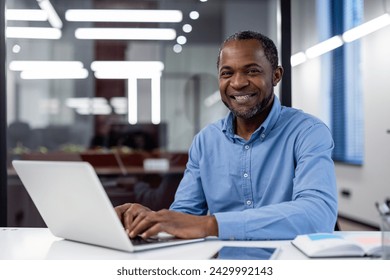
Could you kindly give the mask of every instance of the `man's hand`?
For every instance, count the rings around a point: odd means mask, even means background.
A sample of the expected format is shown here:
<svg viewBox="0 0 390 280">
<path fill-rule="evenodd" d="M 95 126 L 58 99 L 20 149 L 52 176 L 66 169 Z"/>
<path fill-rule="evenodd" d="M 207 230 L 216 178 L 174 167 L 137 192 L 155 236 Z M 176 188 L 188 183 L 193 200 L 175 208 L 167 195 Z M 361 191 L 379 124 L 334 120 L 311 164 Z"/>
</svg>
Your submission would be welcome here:
<svg viewBox="0 0 390 280">
<path fill-rule="evenodd" d="M 115 207 L 115 210 L 124 227 L 126 231 L 129 235 L 130 237 L 134 237 L 138 234 L 133 235 L 132 236 L 131 231 L 133 228 L 133 223 L 136 218 L 143 212 L 151 212 L 152 210 L 142 205 L 135 203 L 128 203 Z"/>
<path fill-rule="evenodd" d="M 166 232 L 180 238 L 200 238 L 208 236 L 218 236 L 218 227 L 217 222 L 214 216 L 198 216 L 172 211 L 164 209 L 156 212 L 138 204 L 125 204 L 115 208 L 116 211 L 130 237 L 135 237 L 140 234 L 144 239 L 155 235 L 161 232 Z"/>
</svg>

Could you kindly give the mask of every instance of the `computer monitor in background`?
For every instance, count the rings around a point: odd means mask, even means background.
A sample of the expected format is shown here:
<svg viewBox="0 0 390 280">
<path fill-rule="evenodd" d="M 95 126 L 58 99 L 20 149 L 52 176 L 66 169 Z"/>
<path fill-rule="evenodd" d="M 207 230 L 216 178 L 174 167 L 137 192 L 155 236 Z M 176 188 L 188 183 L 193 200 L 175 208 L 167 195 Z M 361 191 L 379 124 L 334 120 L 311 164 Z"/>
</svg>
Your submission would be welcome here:
<svg viewBox="0 0 390 280">
<path fill-rule="evenodd" d="M 129 124 L 121 123 L 111 124 L 108 140 L 110 147 L 121 147 L 125 146 L 135 150 L 152 151 L 158 149 L 166 149 L 167 139 L 167 123 L 161 123 L 156 125 L 148 123 L 141 123 L 133 125 Z"/>
</svg>

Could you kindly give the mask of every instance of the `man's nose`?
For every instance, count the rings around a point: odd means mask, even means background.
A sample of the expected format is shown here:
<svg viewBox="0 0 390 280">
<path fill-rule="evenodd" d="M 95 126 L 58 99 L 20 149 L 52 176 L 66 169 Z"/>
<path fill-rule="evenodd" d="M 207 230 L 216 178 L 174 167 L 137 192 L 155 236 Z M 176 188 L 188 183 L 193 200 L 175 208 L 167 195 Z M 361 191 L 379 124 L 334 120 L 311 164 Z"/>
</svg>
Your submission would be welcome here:
<svg viewBox="0 0 390 280">
<path fill-rule="evenodd" d="M 250 84 L 249 83 L 249 82 L 246 76 L 247 75 L 245 75 L 241 73 L 236 73 L 232 76 L 231 81 L 231 83 L 230 83 L 232 87 L 237 89 L 242 88 Z"/>
</svg>

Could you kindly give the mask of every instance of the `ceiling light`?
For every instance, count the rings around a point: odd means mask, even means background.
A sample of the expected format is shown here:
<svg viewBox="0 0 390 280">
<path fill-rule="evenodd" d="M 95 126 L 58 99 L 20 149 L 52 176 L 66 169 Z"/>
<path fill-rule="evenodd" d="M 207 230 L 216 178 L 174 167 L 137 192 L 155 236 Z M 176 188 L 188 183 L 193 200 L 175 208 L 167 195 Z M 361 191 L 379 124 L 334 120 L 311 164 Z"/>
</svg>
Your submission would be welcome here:
<svg viewBox="0 0 390 280">
<path fill-rule="evenodd" d="M 61 20 L 54 8 L 49 0 L 37 0 L 38 3 L 41 9 L 47 13 L 49 23 L 51 24 L 53 28 L 62 28 L 63 25 Z"/>
<path fill-rule="evenodd" d="M 6 9 L 6 20 L 9 21 L 46 21 L 48 20 L 48 16 L 46 12 L 40 9 Z"/>
<path fill-rule="evenodd" d="M 385 27 L 390 24 L 390 16 L 389 14 L 385 14 L 365 23 L 349 30 L 345 32 L 342 36 L 343 40 L 346 42 L 350 42 L 365 36 L 382 28 Z"/>
<path fill-rule="evenodd" d="M 15 53 L 19 53 L 21 50 L 21 46 L 17 44 L 15 44 L 12 48 L 12 52 Z"/>
<path fill-rule="evenodd" d="M 174 40 L 176 37 L 176 30 L 169 28 L 78 28 L 75 32 L 75 37 L 78 39 L 84 39 L 107 40 Z"/>
<path fill-rule="evenodd" d="M 305 53 L 308 58 L 313 58 L 319 56 L 336 48 L 340 47 L 343 43 L 341 36 L 337 35 L 314 46 L 308 49 L 307 49 Z"/>
<path fill-rule="evenodd" d="M 112 110 L 108 103 L 106 99 L 101 97 L 95 97 L 93 98 L 68 98 L 66 101 L 66 105 L 71 108 L 76 110 L 77 113 L 83 115 L 88 115 L 92 114 L 97 115 L 106 115 L 111 114 Z"/>
<path fill-rule="evenodd" d="M 22 79 L 83 79 L 87 78 L 89 74 L 87 70 L 83 68 L 83 63 L 79 61 L 11 61 L 8 68 L 12 71 L 21 71 L 20 75 Z"/>
<path fill-rule="evenodd" d="M 83 63 L 79 61 L 30 61 L 14 60 L 16 61 L 11 61 L 9 65 L 9 69 L 13 71 L 20 71 L 29 70 L 34 71 L 32 70 L 38 71 L 53 70 L 60 69 L 73 70 L 82 69 L 83 67 Z"/>
<path fill-rule="evenodd" d="M 138 79 L 151 79 L 151 110 L 152 114 L 151 119 L 152 123 L 157 124 L 161 122 L 161 103 L 160 82 L 161 74 L 164 68 L 164 64 L 160 61 L 94 61 L 91 65 L 91 69 L 96 72 L 94 74 L 97 79 L 127 79 L 128 83 L 128 94 L 127 92 L 128 102 L 127 106 L 128 110 L 128 122 L 131 124 L 136 124 L 138 120 L 137 116 L 138 112 L 137 95 L 138 95 L 137 82 Z"/>
<path fill-rule="evenodd" d="M 54 71 L 52 70 L 40 71 L 28 70 L 22 71 L 19 76 L 23 79 L 85 79 L 87 78 L 89 74 L 87 70 L 85 69 L 79 69 L 70 71 L 68 70 L 63 70 L 59 69 Z"/>
<path fill-rule="evenodd" d="M 65 11 L 65 17 L 67 21 L 90 22 L 181 22 L 183 18 L 182 12 L 178 10 L 132 10 L 112 9 L 108 10 L 102 9 L 73 9 Z"/>
<path fill-rule="evenodd" d="M 107 105 L 108 106 L 101 107 L 83 108 L 77 108 L 75 109 L 78 114 L 83 115 L 110 115 L 112 111 L 111 107 Z"/>
<path fill-rule="evenodd" d="M 33 27 L 6 27 L 6 37 L 9 38 L 14 38 L 35 39 L 60 39 L 62 35 L 62 31 L 56 28 Z"/>
<path fill-rule="evenodd" d="M 299 53 L 292 55 L 290 61 L 292 67 L 294 67 L 300 64 L 305 62 L 307 59 L 307 58 L 304 52 L 299 52 Z"/>
<path fill-rule="evenodd" d="M 343 45 L 345 41 L 345 43 L 351 42 L 355 40 L 363 37 L 369 34 L 387 26 L 390 25 L 390 14 L 387 13 L 351 29 L 343 33 L 342 36 L 337 35 L 312 47 L 307 49 L 305 53 L 301 52 L 291 56 L 291 66 L 293 67 L 300 64 L 304 62 L 309 58 L 313 58 L 323 54 Z"/>
<path fill-rule="evenodd" d="M 113 97 L 110 99 L 110 103 L 114 109 L 115 113 L 118 114 L 125 114 L 128 112 L 127 107 L 127 98 L 125 97 Z"/>
<path fill-rule="evenodd" d="M 71 108 L 88 108 L 92 106 L 102 107 L 103 106 L 108 104 L 107 100 L 105 98 L 101 97 L 88 98 L 86 97 L 81 97 L 79 98 L 67 98 L 66 101 L 66 105 Z"/>
<path fill-rule="evenodd" d="M 176 53 L 180 53 L 182 50 L 182 46 L 179 44 L 175 44 L 173 47 L 173 51 Z"/>
<path fill-rule="evenodd" d="M 95 77 L 99 79 L 128 79 L 129 77 L 144 78 L 151 78 L 157 75 L 161 76 L 161 72 L 162 72 L 164 68 L 164 64 L 159 61 L 95 61 L 91 63 L 91 68 L 95 73 Z"/>
<path fill-rule="evenodd" d="M 159 124 L 161 121 L 161 90 L 160 92 L 161 82 L 160 77 L 156 77 L 151 79 L 151 122 L 154 124 Z"/>
<path fill-rule="evenodd" d="M 178 36 L 177 39 L 177 43 L 181 45 L 185 44 L 187 41 L 186 37 L 184 36 Z"/>
<path fill-rule="evenodd" d="M 189 24 L 184 24 L 182 28 L 185 33 L 190 33 L 192 30 L 192 26 Z"/>
<path fill-rule="evenodd" d="M 199 18 L 199 12 L 195 11 L 191 11 L 189 15 L 189 17 L 193 20 L 195 20 Z"/>
</svg>

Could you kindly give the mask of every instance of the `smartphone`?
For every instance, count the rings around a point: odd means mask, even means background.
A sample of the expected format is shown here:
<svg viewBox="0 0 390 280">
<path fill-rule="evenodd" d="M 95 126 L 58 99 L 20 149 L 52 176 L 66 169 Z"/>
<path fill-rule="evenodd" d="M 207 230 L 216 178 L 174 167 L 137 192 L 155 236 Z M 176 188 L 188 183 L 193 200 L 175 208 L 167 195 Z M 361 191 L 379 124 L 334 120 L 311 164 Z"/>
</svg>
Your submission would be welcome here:
<svg viewBox="0 0 390 280">
<path fill-rule="evenodd" d="M 280 251 L 280 248 L 274 247 L 252 247 L 230 246 L 223 246 L 218 252 L 211 257 L 211 259 L 237 260 L 271 260 L 276 258 Z"/>
</svg>

